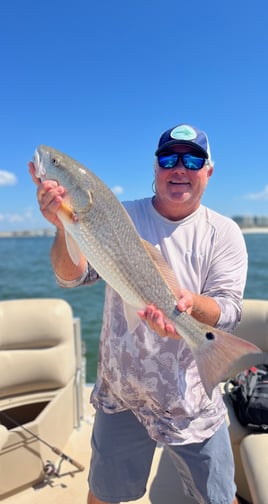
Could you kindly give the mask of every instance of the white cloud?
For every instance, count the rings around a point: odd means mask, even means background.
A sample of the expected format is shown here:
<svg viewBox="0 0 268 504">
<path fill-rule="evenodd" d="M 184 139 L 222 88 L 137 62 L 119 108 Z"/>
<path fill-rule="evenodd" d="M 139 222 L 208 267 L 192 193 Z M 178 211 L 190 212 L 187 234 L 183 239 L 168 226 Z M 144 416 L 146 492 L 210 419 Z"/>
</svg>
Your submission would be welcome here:
<svg viewBox="0 0 268 504">
<path fill-rule="evenodd" d="M 17 179 L 16 175 L 10 172 L 4 170 L 0 170 L 0 186 L 3 186 L 14 185 L 17 183 Z"/>
<path fill-rule="evenodd" d="M 253 200 L 257 200 L 261 201 L 268 200 L 268 185 L 266 185 L 263 191 L 261 191 L 257 193 L 251 193 L 245 196 L 246 199 Z"/>
<path fill-rule="evenodd" d="M 124 191 L 123 187 L 122 187 L 118 185 L 116 186 L 115 186 L 111 189 L 113 193 L 119 195 L 123 193 Z"/>
<path fill-rule="evenodd" d="M 12 223 L 26 222 L 32 219 L 33 215 L 31 208 L 27 209 L 22 213 L 0 213 L 0 222 L 10 223 L 14 224 Z"/>
</svg>

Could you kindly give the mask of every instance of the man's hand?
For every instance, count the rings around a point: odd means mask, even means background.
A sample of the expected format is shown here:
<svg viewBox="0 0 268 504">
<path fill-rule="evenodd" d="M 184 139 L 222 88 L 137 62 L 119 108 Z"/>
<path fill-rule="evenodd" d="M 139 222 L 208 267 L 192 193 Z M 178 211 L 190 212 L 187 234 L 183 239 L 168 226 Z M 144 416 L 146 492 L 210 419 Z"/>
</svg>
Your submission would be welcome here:
<svg viewBox="0 0 268 504">
<path fill-rule="evenodd" d="M 153 305 L 148 305 L 145 310 L 137 312 L 142 320 L 144 320 L 152 330 L 162 337 L 166 337 L 166 336 L 177 339 L 181 337 L 179 335 L 176 331 L 173 325 L 165 319 L 164 313 L 160 310 L 159 310 Z"/>
<path fill-rule="evenodd" d="M 37 186 L 37 197 L 42 214 L 48 221 L 57 227 L 57 231 L 51 250 L 51 260 L 54 271 L 62 280 L 74 280 L 81 277 L 84 273 L 87 266 L 87 260 L 81 253 L 80 258 L 78 263 L 75 265 L 70 256 L 66 242 L 65 237 L 64 227 L 57 215 L 59 209 L 68 213 L 69 217 L 73 218 L 72 211 L 66 203 L 66 190 L 54 180 L 46 180 L 42 182 L 35 174 L 35 168 L 33 163 L 29 161 L 29 171 L 33 181 Z"/>
<path fill-rule="evenodd" d="M 63 202 L 63 197 L 65 193 L 65 189 L 61 186 L 59 186 L 57 182 L 52 180 L 47 180 L 43 182 L 35 176 L 35 168 L 33 163 L 29 161 L 29 171 L 33 181 L 37 186 L 37 198 L 41 212 L 46 219 L 58 228 L 63 228 L 61 221 L 57 218 L 57 213 Z"/>
<path fill-rule="evenodd" d="M 139 311 L 138 313 L 141 319 L 145 321 L 151 329 L 162 337 L 166 337 L 167 336 L 174 339 L 181 339 L 181 336 L 177 332 L 172 323 L 165 318 L 165 314 L 160 310 L 153 305 L 148 305 L 145 310 Z M 192 310 L 193 304 L 193 294 L 189 291 L 185 289 L 181 289 L 180 293 L 180 297 L 178 301 L 177 306 L 179 311 L 185 311 L 190 315 Z"/>
</svg>

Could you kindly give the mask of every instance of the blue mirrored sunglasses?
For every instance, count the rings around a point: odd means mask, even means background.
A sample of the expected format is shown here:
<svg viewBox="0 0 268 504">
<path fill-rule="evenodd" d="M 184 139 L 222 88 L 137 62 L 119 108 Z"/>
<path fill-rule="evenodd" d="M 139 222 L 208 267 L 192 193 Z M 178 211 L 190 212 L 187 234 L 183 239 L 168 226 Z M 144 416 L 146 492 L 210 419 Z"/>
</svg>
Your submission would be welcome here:
<svg viewBox="0 0 268 504">
<path fill-rule="evenodd" d="M 177 153 L 173 153 L 159 154 L 157 157 L 159 166 L 164 169 L 172 169 L 178 164 L 180 159 L 181 159 L 183 165 L 186 169 L 193 170 L 200 170 L 204 165 L 207 160 L 203 157 L 198 157 L 192 154 L 188 153 Z"/>
</svg>

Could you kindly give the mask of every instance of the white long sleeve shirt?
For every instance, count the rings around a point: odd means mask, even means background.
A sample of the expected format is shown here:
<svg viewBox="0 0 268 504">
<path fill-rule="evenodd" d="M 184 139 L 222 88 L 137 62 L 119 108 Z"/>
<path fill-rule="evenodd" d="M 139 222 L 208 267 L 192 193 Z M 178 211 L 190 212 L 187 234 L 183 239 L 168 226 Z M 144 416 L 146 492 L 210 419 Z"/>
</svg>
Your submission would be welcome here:
<svg viewBox="0 0 268 504">
<path fill-rule="evenodd" d="M 193 355 L 183 339 L 161 338 L 142 321 L 133 333 L 129 333 L 121 298 L 107 285 L 105 300 L 103 324 L 100 345 L 97 378 L 91 399 L 96 408 L 102 408 L 107 414 L 130 409 L 147 429 L 150 436 L 157 441 L 170 444 L 185 444 L 202 441 L 210 437 L 220 426 L 224 420 L 226 411 L 219 388 L 215 387 L 211 401 L 204 390 Z M 221 312 L 217 327 L 232 332 L 241 318 L 241 306 L 247 271 L 247 255 L 245 243 L 241 231 L 235 222 L 201 205 L 193 214 L 179 221 L 171 221 L 160 215 L 155 209 L 150 198 L 124 204 L 140 235 L 159 249 L 174 271 L 180 286 L 193 292 L 213 297 L 220 306 Z"/>
</svg>

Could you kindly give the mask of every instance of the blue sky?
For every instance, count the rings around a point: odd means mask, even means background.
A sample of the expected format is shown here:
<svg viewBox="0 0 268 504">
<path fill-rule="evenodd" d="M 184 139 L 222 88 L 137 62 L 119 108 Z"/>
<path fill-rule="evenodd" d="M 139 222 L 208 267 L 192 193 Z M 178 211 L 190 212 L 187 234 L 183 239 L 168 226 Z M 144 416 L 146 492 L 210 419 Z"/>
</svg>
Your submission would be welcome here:
<svg viewBox="0 0 268 504">
<path fill-rule="evenodd" d="M 182 122 L 187 122 L 205 130 L 209 137 L 216 168 L 202 202 L 225 215 L 268 215 L 268 163 L 265 157 L 268 140 L 267 116 L 268 108 L 268 64 L 267 0 L 182 1 L 178 0 L 48 0 L 41 2 L 34 0 L 10 0 L 0 4 L 0 60 L 1 64 L 0 103 L 0 231 L 48 227 L 36 203 L 36 190 L 29 176 L 27 164 L 39 144 L 51 145 L 77 159 L 97 173 L 110 188 L 117 187 L 118 199 L 125 200 L 149 196 L 152 192 L 154 153 L 160 134 L 166 129 Z"/>
</svg>

